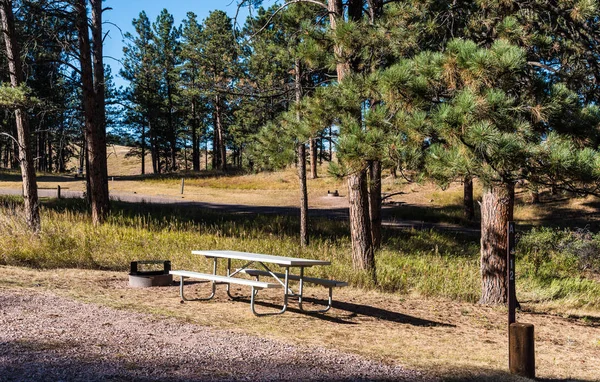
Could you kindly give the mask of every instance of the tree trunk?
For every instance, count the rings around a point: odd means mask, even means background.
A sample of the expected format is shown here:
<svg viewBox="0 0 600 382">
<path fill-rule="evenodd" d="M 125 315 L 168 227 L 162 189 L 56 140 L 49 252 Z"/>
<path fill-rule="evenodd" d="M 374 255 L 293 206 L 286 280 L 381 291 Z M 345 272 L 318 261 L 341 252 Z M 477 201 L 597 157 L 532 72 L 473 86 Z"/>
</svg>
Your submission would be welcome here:
<svg viewBox="0 0 600 382">
<path fill-rule="evenodd" d="M 212 169 L 217 169 L 220 167 L 219 164 L 219 155 L 217 155 L 218 147 L 218 134 L 216 126 L 217 122 L 216 112 L 215 114 L 214 112 L 213 123 L 213 135 L 212 156 Z"/>
<path fill-rule="evenodd" d="M 297 158 L 297 168 L 300 185 L 300 192 L 301 196 L 300 205 L 300 236 L 301 246 L 306 247 L 309 242 L 307 229 L 308 221 L 308 201 L 307 188 L 306 165 L 306 148 L 304 142 L 300 142 L 297 146 L 296 154 Z M 297 105 L 301 102 L 302 93 L 301 74 L 301 69 L 300 60 L 296 58 L 294 67 L 295 77 L 295 96 Z M 301 121 L 300 113 L 299 109 L 296 113 L 296 118 L 299 123 Z"/>
<path fill-rule="evenodd" d="M 219 168 L 221 170 L 226 170 L 227 167 L 226 148 L 224 137 L 224 130 L 222 114 L 221 103 L 220 97 L 217 95 L 215 99 L 216 126 L 217 131 L 216 132 L 218 139 L 218 144 Z"/>
<path fill-rule="evenodd" d="M 300 143 L 297 148 L 298 156 L 298 174 L 300 186 L 300 242 L 302 247 L 309 245 L 308 230 L 308 199 L 307 188 L 306 165 L 306 148 L 304 143 Z"/>
<path fill-rule="evenodd" d="M 43 146 L 43 134 L 40 133 L 36 134 L 33 135 L 38 137 L 35 141 L 37 144 L 35 147 L 34 151 L 37 159 L 37 171 L 44 172 L 44 166 L 43 168 L 44 161 L 43 157 L 44 153 Z M 36 167 L 35 165 L 34 168 Z"/>
<path fill-rule="evenodd" d="M 200 171 L 200 149 L 199 145 L 198 132 L 199 126 L 197 115 L 196 116 L 197 110 L 196 102 L 194 99 L 192 102 L 192 117 L 193 121 L 192 126 L 192 163 L 193 171 Z"/>
<path fill-rule="evenodd" d="M 149 117 L 148 124 L 148 134 L 150 142 L 151 159 L 152 165 L 152 169 L 154 174 L 159 174 L 158 167 L 158 151 L 156 143 L 155 130 L 155 125 L 153 124 L 153 120 Z"/>
<path fill-rule="evenodd" d="M 53 173 L 53 145 L 52 140 L 53 138 L 51 133 L 47 131 L 47 139 L 46 137 L 47 143 L 47 162 L 46 166 L 49 173 Z"/>
<path fill-rule="evenodd" d="M 146 151 L 145 153 L 146 148 L 145 147 L 146 133 L 146 129 L 145 125 L 142 124 L 141 139 L 141 175 L 145 175 L 145 159 Z"/>
<path fill-rule="evenodd" d="M 208 170 L 208 145 L 209 139 L 208 137 L 205 143 L 205 148 L 204 152 L 205 158 L 205 170 Z"/>
<path fill-rule="evenodd" d="M 185 142 L 183 147 L 184 153 L 184 165 L 185 171 L 187 171 L 189 170 L 188 165 L 188 152 L 187 145 Z"/>
<path fill-rule="evenodd" d="M 76 0 L 78 38 L 80 51 L 81 77 L 83 88 L 83 102 L 88 146 L 90 195 L 92 218 L 93 224 L 100 224 L 105 220 L 110 208 L 108 184 L 106 148 L 105 105 L 105 86 L 103 61 L 102 8 L 102 0 L 90 0 L 92 10 L 91 25 L 93 45 L 93 59 L 91 53 L 89 37 L 86 0 Z"/>
<path fill-rule="evenodd" d="M 167 89 L 168 105 L 169 109 L 167 115 L 167 119 L 169 131 L 170 142 L 171 166 L 170 170 L 174 172 L 177 170 L 177 132 L 173 120 L 173 104 L 174 106 L 172 91 L 172 86 L 168 74 L 166 75 L 167 81 Z"/>
<path fill-rule="evenodd" d="M 369 205 L 367 190 L 367 172 L 365 168 L 348 176 L 349 200 L 349 215 L 353 255 L 353 263 L 355 268 L 369 271 L 373 280 L 376 282 L 375 266 L 370 224 Z M 355 22 L 362 17 L 362 1 L 352 0 L 347 1 L 348 9 L 345 13 L 342 0 L 328 0 L 330 27 L 332 31 L 336 30 L 338 22 L 343 21 L 346 15 Z M 348 54 L 353 52 L 345 52 L 342 44 L 336 43 L 333 48 L 336 65 L 337 80 L 341 83 L 346 76 L 350 75 L 353 66 Z M 360 105 L 356 105 L 357 111 L 356 117 L 359 123 L 362 123 L 361 118 Z"/>
<path fill-rule="evenodd" d="M 311 137 L 310 142 L 310 157 L 311 173 L 311 177 L 312 179 L 316 179 L 318 178 L 317 167 L 317 150 L 316 139 Z"/>
<path fill-rule="evenodd" d="M 507 242 L 507 224 L 513 218 L 514 198 L 514 183 L 489 186 L 485 187 L 481 208 L 481 263 L 482 293 L 480 303 L 485 304 L 505 304 L 507 300 L 506 268 Z"/>
<path fill-rule="evenodd" d="M 330 162 L 333 161 L 333 153 L 332 149 L 333 143 L 333 127 L 330 127 L 329 130 L 329 160 Z"/>
<path fill-rule="evenodd" d="M 376 280 L 374 255 L 372 243 L 369 216 L 369 209 L 367 193 L 367 169 L 349 175 L 348 178 L 350 225 L 352 244 L 352 252 L 353 264 L 355 269 L 369 271 L 373 280 Z"/>
<path fill-rule="evenodd" d="M 464 193 L 463 198 L 464 213 L 467 220 L 472 221 L 475 215 L 474 203 L 473 188 L 473 181 L 472 177 L 468 176 L 464 178 L 463 185 L 463 189 Z"/>
<path fill-rule="evenodd" d="M 381 162 L 377 160 L 369 161 L 369 186 L 368 190 L 369 202 L 369 210 L 371 233 L 373 248 L 375 250 L 380 249 L 382 237 L 381 230 L 382 218 L 381 213 L 382 201 L 381 192 L 382 194 L 381 182 Z"/>
<path fill-rule="evenodd" d="M 350 74 L 350 64 L 348 60 L 344 55 L 344 51 L 341 44 L 335 44 L 333 48 L 336 65 L 336 69 L 338 80 L 340 83 L 346 75 Z M 330 27 L 332 31 L 336 30 L 338 22 L 344 18 L 344 12 L 342 0 L 328 0 L 328 7 L 330 23 Z"/>
<path fill-rule="evenodd" d="M 540 204 L 541 202 L 540 195 L 539 191 L 537 187 L 531 189 L 531 204 Z"/>
<path fill-rule="evenodd" d="M 22 176 L 24 205 L 27 225 L 31 231 L 37 234 L 41 228 L 41 223 L 39 211 L 38 194 L 33 156 L 31 151 L 30 142 L 30 136 L 29 119 L 26 111 L 23 106 L 19 106 L 15 111 L 18 147 L 18 154 Z M 6 50 L 6 57 L 8 62 L 11 86 L 16 89 L 24 83 L 24 78 L 22 67 L 19 44 L 15 29 L 13 12 L 12 7 L 12 1 L 8 0 L 4 0 L 0 2 L 0 14 Z"/>
</svg>

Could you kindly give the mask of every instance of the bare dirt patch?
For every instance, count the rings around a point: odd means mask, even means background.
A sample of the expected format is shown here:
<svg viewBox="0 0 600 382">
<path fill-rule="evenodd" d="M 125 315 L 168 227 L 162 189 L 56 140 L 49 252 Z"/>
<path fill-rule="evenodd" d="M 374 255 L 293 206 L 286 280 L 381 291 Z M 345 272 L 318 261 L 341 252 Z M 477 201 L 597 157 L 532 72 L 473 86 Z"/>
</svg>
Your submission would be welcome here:
<svg viewBox="0 0 600 382">
<path fill-rule="evenodd" d="M 148 313 L 160 317 L 175 317 L 180 321 L 252 335 L 297 345 L 317 346 L 355 354 L 392 365 L 403 365 L 432 377 L 441 377 L 445 380 L 519 380 L 503 372 L 507 369 L 506 310 L 438 299 L 424 299 L 416 297 L 370 292 L 349 288 L 338 290 L 334 295 L 336 302 L 332 311 L 324 315 L 300 313 L 292 304 L 289 312 L 275 317 L 256 317 L 251 314 L 247 301 L 230 301 L 223 290 L 219 290 L 214 301 L 180 303 L 177 286 L 160 288 L 134 289 L 128 287 L 126 275 L 122 273 L 78 270 L 63 270 L 41 271 L 10 267 L 0 267 L 3 273 L 0 288 L 49 292 L 76 300 L 128 311 Z M 600 317 L 591 315 L 581 318 L 533 313 L 518 314 L 518 321 L 534 323 L 536 332 L 537 375 L 544 378 L 598 381 L 600 377 Z M 259 299 L 266 304 L 258 308 L 267 309 L 281 301 L 278 295 L 260 292 Z M 202 283 L 191 284 L 190 293 L 207 294 L 208 286 Z M 323 288 L 308 288 L 307 296 L 318 299 L 326 296 Z M 248 294 L 247 288 L 233 288 L 237 294 Z"/>
</svg>

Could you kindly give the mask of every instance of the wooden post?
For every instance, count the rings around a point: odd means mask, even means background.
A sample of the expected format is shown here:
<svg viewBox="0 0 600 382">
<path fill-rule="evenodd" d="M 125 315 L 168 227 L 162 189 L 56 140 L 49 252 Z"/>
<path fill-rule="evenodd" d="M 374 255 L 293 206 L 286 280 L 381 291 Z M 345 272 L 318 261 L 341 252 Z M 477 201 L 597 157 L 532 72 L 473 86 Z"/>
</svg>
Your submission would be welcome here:
<svg viewBox="0 0 600 382">
<path fill-rule="evenodd" d="M 508 326 L 516 322 L 516 318 L 515 314 L 516 306 L 515 277 L 515 222 L 511 220 L 508 224 L 508 233 L 507 238 L 508 242 L 507 249 L 507 275 L 508 309 Z"/>
<path fill-rule="evenodd" d="M 60 185 L 57 185 L 57 199 L 61 199 L 61 189 Z"/>
<path fill-rule="evenodd" d="M 509 365 L 510 373 L 529 378 L 535 378 L 535 360 L 534 337 L 534 327 L 532 324 L 520 323 L 512 323 L 509 328 Z"/>
<path fill-rule="evenodd" d="M 508 300 L 509 364 L 509 370 L 511 374 L 515 374 L 529 378 L 535 378 L 534 326 L 530 324 L 516 322 L 516 306 L 515 269 L 515 238 L 516 230 L 514 221 L 509 221 L 507 229 L 507 290 Z"/>
<path fill-rule="evenodd" d="M 184 190 L 184 178 L 182 178 L 181 181 L 181 193 L 183 196 Z"/>
</svg>

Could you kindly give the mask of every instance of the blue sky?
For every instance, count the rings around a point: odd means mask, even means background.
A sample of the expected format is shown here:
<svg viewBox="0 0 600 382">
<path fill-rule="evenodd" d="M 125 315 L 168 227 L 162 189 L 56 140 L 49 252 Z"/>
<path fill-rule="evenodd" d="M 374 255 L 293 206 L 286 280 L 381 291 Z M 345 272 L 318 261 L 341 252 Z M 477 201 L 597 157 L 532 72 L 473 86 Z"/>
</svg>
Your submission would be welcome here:
<svg viewBox="0 0 600 382">
<path fill-rule="evenodd" d="M 104 13 L 104 29 L 110 33 L 105 41 L 104 52 L 104 62 L 111 66 L 117 88 L 127 82 L 117 76 L 121 66 L 118 61 L 122 58 L 123 38 L 120 33 L 133 32 L 132 20 L 138 17 L 140 12 L 144 10 L 152 22 L 165 7 L 174 17 L 176 25 L 180 25 L 182 20 L 186 18 L 186 13 L 191 11 L 198 15 L 199 20 L 205 19 L 212 10 L 221 9 L 234 18 L 237 8 L 237 0 L 218 0 L 214 1 L 206 0 L 172 0 L 168 1 L 152 0 L 106 0 L 103 6 L 113 8 Z M 238 23 L 242 24 L 248 14 L 247 9 L 238 18 Z M 274 0 L 264 0 L 264 7 L 276 2 Z M 115 24 L 118 28 L 112 25 Z"/>
</svg>

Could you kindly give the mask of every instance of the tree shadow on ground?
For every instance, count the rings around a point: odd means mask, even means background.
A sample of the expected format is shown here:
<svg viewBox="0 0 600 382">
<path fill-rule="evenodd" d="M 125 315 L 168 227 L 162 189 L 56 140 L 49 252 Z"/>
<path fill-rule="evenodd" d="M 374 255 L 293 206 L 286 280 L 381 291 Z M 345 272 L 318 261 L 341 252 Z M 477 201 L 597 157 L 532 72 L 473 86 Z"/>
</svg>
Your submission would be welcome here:
<svg viewBox="0 0 600 382">
<path fill-rule="evenodd" d="M 178 180 L 183 178 L 187 180 L 194 179 L 216 178 L 223 177 L 233 177 L 247 174 L 246 171 L 238 169 L 228 169 L 227 171 L 215 170 L 204 170 L 196 172 L 194 171 L 174 172 L 170 172 L 158 174 L 130 175 L 124 175 L 110 176 L 116 180 L 131 181 L 156 180 Z"/>
<path fill-rule="evenodd" d="M 345 312 L 348 315 L 343 317 L 337 317 L 324 313 L 312 312 L 304 310 L 288 305 L 287 311 L 309 316 L 333 323 L 355 325 L 359 323 L 350 320 L 360 315 L 396 323 L 420 327 L 455 327 L 455 325 L 420 318 L 381 308 L 360 304 L 356 304 L 339 301 L 333 301 L 332 308 Z M 312 304 L 303 308 L 307 309 L 322 309 L 327 305 L 327 301 L 319 299 L 304 297 L 302 302 Z M 280 309 L 281 305 L 273 303 L 261 301 L 255 301 L 255 305 L 276 309 Z M 250 304 L 249 298 L 240 297 L 235 300 Z"/>
<path fill-rule="evenodd" d="M 543 203 L 538 205 L 542 211 L 542 216 L 534 222 L 526 224 L 520 224 L 524 227 L 540 226 L 541 225 L 556 228 L 568 228 L 572 229 L 579 228 L 587 228 L 594 231 L 600 230 L 600 200 L 593 200 L 587 201 L 582 205 L 593 210 L 591 211 L 586 211 L 576 207 L 570 207 L 564 205 L 567 198 L 560 200 L 555 200 Z"/>
<path fill-rule="evenodd" d="M 118 219 L 120 224 L 126 225 L 130 221 L 137 225 L 141 216 L 144 221 L 151 221 L 156 228 L 170 228 L 174 222 L 178 224 L 198 224 L 225 232 L 240 232 L 281 236 L 293 238 L 298 237 L 300 228 L 296 209 L 285 207 L 267 207 L 190 203 L 167 204 L 114 201 L 112 205 L 112 215 Z M 436 230 L 430 226 L 421 226 L 415 229 L 412 223 L 397 222 L 394 226 L 385 225 L 382 230 L 384 248 L 397 251 L 412 251 L 425 253 L 433 250 L 443 256 L 447 254 L 470 256 L 478 251 L 472 249 L 476 247 L 479 236 L 478 232 L 463 232 L 459 230 Z M 348 242 L 350 237 L 348 223 L 342 217 L 347 215 L 347 209 L 333 209 L 329 210 L 311 210 L 309 233 L 311 239 Z M 83 199 L 50 199 L 43 202 L 46 208 L 61 211 L 67 210 L 85 212 L 88 207 Z M 430 235 L 434 230 L 436 235 Z"/>
<path fill-rule="evenodd" d="M 116 348 L 113 353 L 101 354 L 93 349 L 98 344 L 90 343 L 85 347 L 76 342 L 68 344 L 54 343 L 50 346 L 42 341 L 17 341 L 0 343 L 4 349 L 0 372 L 3 381 L 131 381 L 142 382 L 159 381 L 172 382 L 195 381 L 233 381 L 237 380 L 264 381 L 294 381 L 298 380 L 343 382 L 348 381 L 423 381 L 416 373 L 399 371 L 391 373 L 385 366 L 369 368 L 368 364 L 361 368 L 350 364 L 347 369 L 342 362 L 351 362 L 351 358 L 332 359 L 330 352 L 315 352 L 314 356 L 308 355 L 286 357 L 284 354 L 266 354 L 258 349 L 236 356 L 234 339 L 229 338 L 229 343 L 217 345 L 199 342 L 194 349 L 184 348 L 189 352 L 178 358 L 166 352 L 171 349 L 173 353 L 182 352 L 180 345 L 164 344 L 152 354 L 148 354 L 143 345 L 141 350 L 128 353 L 119 353 Z M 80 346 L 76 353 L 67 349 Z"/>
<path fill-rule="evenodd" d="M 569 314 L 560 314 L 559 317 L 565 319 L 582 326 L 593 327 L 600 327 L 600 315 L 596 316 L 589 315 Z M 532 309 L 523 308 L 520 310 L 529 315 L 536 316 L 552 316 L 553 314 L 548 312 L 531 310 Z"/>
<path fill-rule="evenodd" d="M 391 205 L 384 205 L 382 210 L 383 216 L 389 219 L 404 220 L 419 222 L 428 225 L 425 223 L 446 223 L 458 225 L 465 227 L 475 228 L 479 228 L 479 207 L 476 208 L 475 219 L 471 221 L 466 218 L 464 214 L 464 207 L 461 205 L 431 206 L 417 205 L 402 203 L 396 203 Z"/>
<path fill-rule="evenodd" d="M 37 176 L 37 182 L 51 182 L 60 183 L 79 182 L 86 179 L 65 175 L 52 175 L 45 174 Z M 21 174 L 17 173 L 0 171 L 0 181 L 21 182 L 22 180 Z"/>
<path fill-rule="evenodd" d="M 446 377 L 442 376 L 440 379 L 444 382 L 531 382 L 531 379 L 512 374 L 507 371 L 495 370 L 483 370 L 471 371 L 465 372 L 463 376 L 460 370 L 452 373 L 456 376 Z M 546 382 L 593 382 L 591 380 L 568 378 L 564 379 L 544 378 L 535 378 L 535 381 Z"/>
</svg>

